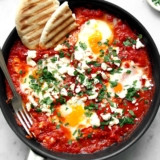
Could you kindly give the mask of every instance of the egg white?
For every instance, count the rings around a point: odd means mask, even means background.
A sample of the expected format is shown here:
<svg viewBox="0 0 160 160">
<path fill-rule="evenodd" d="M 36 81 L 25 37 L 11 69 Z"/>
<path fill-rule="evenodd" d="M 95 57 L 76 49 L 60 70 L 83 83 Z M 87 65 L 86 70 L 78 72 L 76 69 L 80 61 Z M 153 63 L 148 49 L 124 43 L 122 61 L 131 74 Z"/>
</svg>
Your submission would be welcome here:
<svg viewBox="0 0 160 160">
<path fill-rule="evenodd" d="M 115 91 L 111 86 L 109 83 L 107 86 L 107 91 L 110 93 L 111 97 L 114 97 L 116 93 L 120 98 L 125 98 L 125 97 L 127 93 L 127 89 L 133 87 L 133 83 L 135 88 L 141 89 L 142 88 L 142 84 L 141 81 L 142 77 L 144 74 L 144 70 L 136 65 L 133 61 L 125 61 L 127 62 L 123 62 L 120 68 L 122 69 L 121 72 L 122 73 L 109 74 L 108 77 L 109 75 L 109 80 L 112 81 L 116 81 L 122 85 L 122 91 L 117 93 Z M 125 63 L 129 63 L 129 67 L 127 68 L 125 67 Z M 127 71 L 130 71 L 130 73 L 127 73 Z M 134 82 L 135 82 L 136 82 L 135 85 Z"/>
<path fill-rule="evenodd" d="M 80 119 L 75 126 L 72 126 L 69 124 L 65 126 L 71 133 L 71 139 L 76 139 L 77 135 L 78 137 L 78 131 L 77 133 L 78 129 L 82 130 L 81 129 L 87 128 L 93 125 L 92 122 L 93 117 L 97 116 L 97 114 L 93 111 L 89 113 L 92 113 L 91 117 L 86 117 L 85 112 L 88 112 L 83 108 L 85 107 L 85 103 L 82 101 L 84 100 L 78 97 L 72 97 L 71 99 L 67 101 L 67 103 L 60 106 L 59 109 L 61 115 L 64 119 L 68 117 L 73 111 L 74 110 L 75 110 L 77 106 L 81 106 L 84 111 L 84 114 L 80 116 L 82 117 L 78 117 L 76 118 L 80 118 Z M 58 123 L 58 117 L 56 117 Z M 74 119 L 71 120 L 74 121 Z"/>
<path fill-rule="evenodd" d="M 109 26 L 105 21 L 93 19 L 88 20 L 90 21 L 85 22 L 82 26 L 80 30 L 80 32 L 78 36 L 78 40 L 76 44 L 77 48 L 77 51 L 75 52 L 79 52 L 76 54 L 82 54 L 83 51 L 84 53 L 84 50 L 80 47 L 80 43 L 85 43 L 87 47 L 87 50 L 86 48 L 85 52 L 91 52 L 93 57 L 94 55 L 96 59 L 97 55 L 98 57 L 98 54 L 94 54 L 91 48 L 90 49 L 89 38 L 97 31 L 98 31 L 102 34 L 102 38 L 101 43 L 103 43 L 107 41 L 112 35 L 112 31 Z"/>
</svg>

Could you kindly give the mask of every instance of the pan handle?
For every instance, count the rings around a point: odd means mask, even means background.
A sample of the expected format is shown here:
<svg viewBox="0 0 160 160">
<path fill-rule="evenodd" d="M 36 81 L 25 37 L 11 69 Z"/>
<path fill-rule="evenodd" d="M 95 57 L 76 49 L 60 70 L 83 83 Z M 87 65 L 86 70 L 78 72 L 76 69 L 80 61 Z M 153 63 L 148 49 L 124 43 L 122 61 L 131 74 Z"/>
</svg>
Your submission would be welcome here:
<svg viewBox="0 0 160 160">
<path fill-rule="evenodd" d="M 46 159 L 38 155 L 30 149 L 27 157 L 26 160 L 44 160 Z"/>
</svg>

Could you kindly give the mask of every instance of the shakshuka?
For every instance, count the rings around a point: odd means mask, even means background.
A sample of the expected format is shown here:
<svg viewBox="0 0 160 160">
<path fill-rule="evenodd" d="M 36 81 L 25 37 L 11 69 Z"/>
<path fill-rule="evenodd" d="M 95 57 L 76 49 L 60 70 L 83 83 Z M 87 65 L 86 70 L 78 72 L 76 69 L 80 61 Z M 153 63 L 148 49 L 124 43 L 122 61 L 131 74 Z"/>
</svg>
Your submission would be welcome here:
<svg viewBox="0 0 160 160">
<path fill-rule="evenodd" d="M 33 124 L 30 130 L 35 135 L 35 139 L 48 149 L 59 152 L 78 153 L 92 153 L 106 148 L 115 143 L 119 143 L 127 136 L 131 133 L 142 120 L 151 104 L 154 91 L 154 82 L 152 78 L 152 70 L 146 47 L 143 41 L 143 35 L 135 31 L 125 22 L 116 16 L 99 9 L 79 7 L 73 10 L 78 28 L 66 36 L 66 40 L 54 48 L 45 50 L 40 48 L 37 50 L 28 50 L 18 38 L 11 50 L 7 65 L 10 74 L 18 92 L 22 97 L 24 106 L 31 116 L 33 120 Z M 12 99 L 12 93 L 7 83 L 7 92 L 8 100 Z M 17 123 L 20 124 L 17 119 Z"/>
</svg>

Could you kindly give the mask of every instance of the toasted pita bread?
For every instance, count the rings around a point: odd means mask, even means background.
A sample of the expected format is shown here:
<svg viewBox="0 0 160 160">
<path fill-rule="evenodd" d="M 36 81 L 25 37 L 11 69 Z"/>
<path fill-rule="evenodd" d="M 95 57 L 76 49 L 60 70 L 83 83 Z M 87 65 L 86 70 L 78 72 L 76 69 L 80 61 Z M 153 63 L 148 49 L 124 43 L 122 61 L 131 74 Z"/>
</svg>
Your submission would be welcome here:
<svg viewBox="0 0 160 160">
<path fill-rule="evenodd" d="M 68 4 L 68 2 L 64 2 L 52 15 L 51 17 L 46 24 L 43 30 L 42 34 L 40 38 L 40 45 L 41 47 L 46 49 L 55 47 L 58 44 L 62 43 L 62 42 L 65 38 L 67 34 L 71 32 L 73 30 L 77 28 L 77 25 L 73 16 L 72 17 L 72 12 L 69 7 Z"/>
<path fill-rule="evenodd" d="M 21 39 L 22 42 L 27 48 L 32 49 L 37 49 L 39 45 L 39 42 L 42 31 L 46 23 L 53 13 L 59 6 L 59 1 L 57 0 L 21 0 L 18 7 L 15 20 L 16 27 L 18 34 Z"/>
</svg>

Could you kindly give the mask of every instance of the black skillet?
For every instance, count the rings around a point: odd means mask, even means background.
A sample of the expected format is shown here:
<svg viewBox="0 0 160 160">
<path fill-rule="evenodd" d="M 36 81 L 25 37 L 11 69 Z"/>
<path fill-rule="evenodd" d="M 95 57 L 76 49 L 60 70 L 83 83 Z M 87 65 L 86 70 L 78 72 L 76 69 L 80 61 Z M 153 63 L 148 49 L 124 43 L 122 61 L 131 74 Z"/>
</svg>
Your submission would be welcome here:
<svg viewBox="0 0 160 160">
<path fill-rule="evenodd" d="M 0 106 L 2 110 L 3 114 L 9 125 L 18 137 L 35 152 L 44 157 L 52 159 L 65 160 L 98 160 L 107 159 L 116 155 L 120 153 L 129 147 L 137 141 L 145 132 L 148 128 L 152 122 L 158 110 L 160 102 L 160 61 L 159 54 L 154 42 L 151 37 L 147 31 L 139 21 L 133 17 L 133 16 L 123 9 L 111 3 L 101 0 L 93 0 L 89 1 L 83 0 L 68 0 L 71 9 L 75 7 L 82 6 L 86 6 L 88 3 L 98 8 L 100 8 L 114 14 L 115 15 L 128 23 L 132 29 L 143 35 L 143 41 L 147 48 L 149 53 L 150 60 L 152 64 L 152 70 L 153 76 L 155 83 L 155 92 L 152 103 L 148 111 L 143 120 L 140 124 L 131 135 L 122 142 L 118 144 L 114 144 L 114 145 L 104 150 L 91 154 L 80 154 L 74 155 L 76 154 L 59 153 L 53 152 L 46 149 L 33 139 L 29 139 L 25 138 L 26 134 L 22 128 L 18 126 L 13 115 L 12 107 L 8 104 L 6 104 L 6 89 L 4 81 L 5 79 L 3 74 L 1 70 L 0 71 Z M 4 57 L 7 62 L 7 60 L 10 50 L 18 36 L 15 27 L 8 37 L 2 49 Z M 65 0 L 60 0 L 61 4 Z"/>
</svg>

